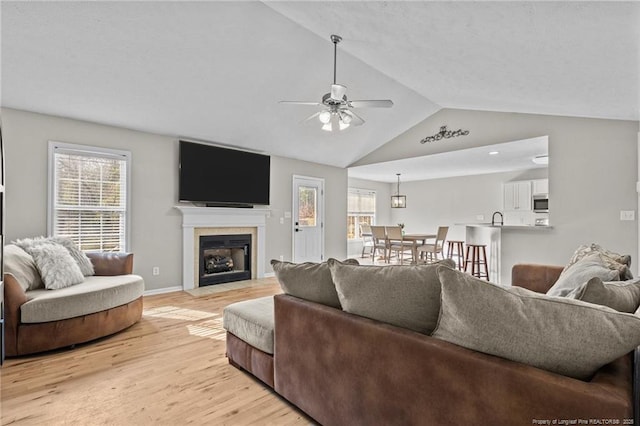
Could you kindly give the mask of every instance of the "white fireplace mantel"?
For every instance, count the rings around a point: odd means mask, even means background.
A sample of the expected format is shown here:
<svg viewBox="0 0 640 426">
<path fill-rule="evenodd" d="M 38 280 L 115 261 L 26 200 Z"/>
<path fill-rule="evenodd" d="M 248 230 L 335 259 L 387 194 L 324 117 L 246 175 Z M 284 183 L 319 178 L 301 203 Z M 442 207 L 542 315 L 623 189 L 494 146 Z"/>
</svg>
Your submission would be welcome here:
<svg viewBox="0 0 640 426">
<path fill-rule="evenodd" d="M 232 208 L 210 207 L 174 206 L 183 214 L 183 289 L 187 290 L 195 288 L 194 264 L 195 260 L 194 245 L 195 228 L 220 227 L 236 228 L 241 227 L 255 227 L 257 231 L 256 252 L 257 269 L 255 277 L 263 279 L 265 272 L 265 231 L 266 219 L 271 210 L 260 208 Z"/>
</svg>

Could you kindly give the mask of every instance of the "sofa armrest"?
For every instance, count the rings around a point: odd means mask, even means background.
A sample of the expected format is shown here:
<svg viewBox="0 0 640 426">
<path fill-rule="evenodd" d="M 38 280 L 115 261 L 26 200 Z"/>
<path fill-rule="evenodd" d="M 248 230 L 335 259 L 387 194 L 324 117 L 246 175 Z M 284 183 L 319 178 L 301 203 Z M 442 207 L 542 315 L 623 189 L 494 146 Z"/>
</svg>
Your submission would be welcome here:
<svg viewBox="0 0 640 426">
<path fill-rule="evenodd" d="M 87 255 L 91 261 L 94 267 L 95 275 L 102 276 L 110 276 L 131 274 L 133 270 L 133 253 L 109 252 L 86 252 Z"/>
<path fill-rule="evenodd" d="M 6 354 L 11 355 L 17 353 L 17 341 L 18 327 L 20 323 L 20 310 L 22 305 L 29 300 L 27 295 L 13 275 L 8 273 L 4 273 L 4 297 L 3 301 L 4 305 L 5 335 L 5 348 Z"/>
<path fill-rule="evenodd" d="M 425 335 L 372 320 L 287 295 L 276 295 L 274 299 L 275 323 L 275 390 L 322 424 L 477 424 L 507 425 L 532 424 L 533 419 L 615 418 L 632 418 L 631 355 L 626 355 L 599 370 L 590 382 L 581 381 L 508 360 L 474 351 Z M 546 350 L 541 346 L 531 350 Z"/>
<path fill-rule="evenodd" d="M 543 265 L 533 264 L 517 264 L 512 267 L 512 278 L 511 282 L 513 286 L 517 286 L 541 293 L 546 293 L 553 285 L 557 280 L 563 270 L 562 266 Z"/>
</svg>

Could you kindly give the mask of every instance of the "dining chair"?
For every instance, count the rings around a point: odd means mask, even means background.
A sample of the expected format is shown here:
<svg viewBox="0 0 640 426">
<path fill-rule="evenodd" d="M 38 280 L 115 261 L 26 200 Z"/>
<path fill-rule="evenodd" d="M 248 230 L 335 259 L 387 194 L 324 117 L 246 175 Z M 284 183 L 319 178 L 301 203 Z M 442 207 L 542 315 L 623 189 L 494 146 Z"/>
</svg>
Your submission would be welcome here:
<svg viewBox="0 0 640 426">
<path fill-rule="evenodd" d="M 362 253 L 361 257 L 364 258 L 366 252 L 368 248 L 373 258 L 374 246 L 374 242 L 370 224 L 364 223 L 360 225 L 360 234 L 362 238 L 363 244 Z"/>
<path fill-rule="evenodd" d="M 435 241 L 432 243 L 428 243 L 417 247 L 417 250 L 421 259 L 422 259 L 424 254 L 426 264 L 427 263 L 431 263 L 439 260 L 437 255 L 441 255 L 443 258 L 443 249 L 444 243 L 448 232 L 449 226 L 440 226 L 437 232 Z"/>
<path fill-rule="evenodd" d="M 389 252 L 396 252 L 397 256 L 401 265 L 404 261 L 404 253 L 407 251 L 412 253 L 413 246 L 413 242 L 404 240 L 402 232 L 402 228 L 399 226 L 386 226 L 387 239 L 389 240 Z M 413 260 L 412 256 L 410 260 Z"/>
<path fill-rule="evenodd" d="M 388 252 L 388 241 L 386 235 L 385 226 L 370 226 L 373 242 L 372 257 L 375 262 L 376 251 L 382 250 L 382 255 L 383 259 L 388 263 L 387 250 Z"/>
</svg>

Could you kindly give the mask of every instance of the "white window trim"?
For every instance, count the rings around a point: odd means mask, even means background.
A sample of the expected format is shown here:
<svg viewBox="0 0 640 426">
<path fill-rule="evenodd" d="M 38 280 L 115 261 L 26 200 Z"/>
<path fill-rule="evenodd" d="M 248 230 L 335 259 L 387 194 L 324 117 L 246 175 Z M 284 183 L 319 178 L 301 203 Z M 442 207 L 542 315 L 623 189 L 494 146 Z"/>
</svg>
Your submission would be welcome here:
<svg viewBox="0 0 640 426">
<path fill-rule="evenodd" d="M 53 141 L 48 141 L 48 177 L 47 234 L 53 236 L 54 224 L 54 208 L 55 172 L 54 155 L 57 150 L 69 153 L 84 154 L 98 157 L 103 156 L 107 158 L 124 158 L 126 162 L 126 172 L 127 176 L 126 185 L 126 200 L 127 206 L 125 214 L 125 245 L 121 251 L 126 252 L 130 251 L 131 241 L 131 162 L 132 156 L 130 151 L 76 144 Z"/>
</svg>

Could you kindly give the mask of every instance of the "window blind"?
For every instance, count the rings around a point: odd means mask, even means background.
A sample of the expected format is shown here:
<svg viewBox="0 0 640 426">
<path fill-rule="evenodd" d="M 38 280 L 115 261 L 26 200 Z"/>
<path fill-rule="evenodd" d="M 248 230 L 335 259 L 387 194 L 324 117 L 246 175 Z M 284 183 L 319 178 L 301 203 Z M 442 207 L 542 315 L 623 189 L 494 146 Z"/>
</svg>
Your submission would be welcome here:
<svg viewBox="0 0 640 426">
<path fill-rule="evenodd" d="M 128 158 L 121 155 L 98 152 L 79 151 L 55 147 L 54 155 L 53 235 L 71 238 L 83 251 L 126 251 L 127 183 L 127 164 Z"/>
</svg>

